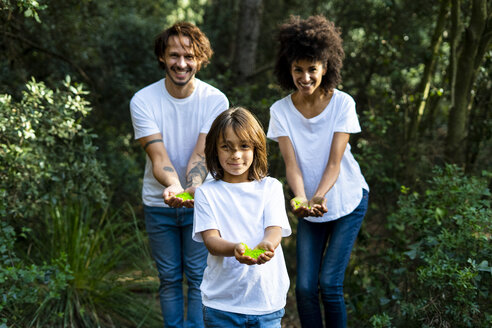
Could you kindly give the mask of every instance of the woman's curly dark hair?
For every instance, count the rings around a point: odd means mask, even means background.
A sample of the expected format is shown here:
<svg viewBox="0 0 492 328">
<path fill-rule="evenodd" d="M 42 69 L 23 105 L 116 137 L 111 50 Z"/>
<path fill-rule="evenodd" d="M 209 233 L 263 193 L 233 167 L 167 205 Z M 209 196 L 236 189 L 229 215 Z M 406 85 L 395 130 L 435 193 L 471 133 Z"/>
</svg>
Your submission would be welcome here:
<svg viewBox="0 0 492 328">
<path fill-rule="evenodd" d="M 291 73 L 291 66 L 293 62 L 300 60 L 321 61 L 326 69 L 326 73 L 323 77 L 320 87 L 326 92 L 336 87 L 341 81 L 340 71 L 343 64 L 344 54 L 340 29 L 335 26 L 333 22 L 327 20 L 324 16 L 316 15 L 303 20 L 297 16 L 291 16 L 287 22 L 281 25 L 278 35 L 279 48 L 274 72 L 281 87 L 287 90 L 291 90 L 296 89 Z"/>
</svg>

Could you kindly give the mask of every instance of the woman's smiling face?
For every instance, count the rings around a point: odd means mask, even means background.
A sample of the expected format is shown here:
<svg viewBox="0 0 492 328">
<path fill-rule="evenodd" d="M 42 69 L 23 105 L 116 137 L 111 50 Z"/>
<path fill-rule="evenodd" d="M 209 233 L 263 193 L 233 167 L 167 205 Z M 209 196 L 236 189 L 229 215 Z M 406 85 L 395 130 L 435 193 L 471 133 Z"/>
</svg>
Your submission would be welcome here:
<svg viewBox="0 0 492 328">
<path fill-rule="evenodd" d="M 321 83 L 323 76 L 326 72 L 326 69 L 323 64 L 319 61 L 312 61 L 305 59 L 294 61 L 291 65 L 291 74 L 295 85 L 297 89 L 301 94 L 306 95 L 311 95 L 317 90 Z"/>
</svg>

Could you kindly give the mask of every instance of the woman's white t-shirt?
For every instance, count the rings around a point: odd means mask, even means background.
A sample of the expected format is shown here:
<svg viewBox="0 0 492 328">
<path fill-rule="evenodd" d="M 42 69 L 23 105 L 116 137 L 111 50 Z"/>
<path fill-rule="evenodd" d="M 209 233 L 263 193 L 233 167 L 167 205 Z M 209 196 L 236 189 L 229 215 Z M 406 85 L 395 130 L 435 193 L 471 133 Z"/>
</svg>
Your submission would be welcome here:
<svg viewBox="0 0 492 328">
<path fill-rule="evenodd" d="M 270 226 L 278 226 L 282 228 L 282 237 L 290 236 L 291 231 L 286 212 L 282 184 L 277 180 L 269 176 L 259 181 L 255 181 L 240 183 L 228 183 L 221 180 L 214 180 L 203 184 L 195 191 L 194 211 L 193 240 L 203 242 L 201 232 L 212 229 L 218 230 L 222 238 L 233 243 L 243 242 L 253 249 L 263 238 L 265 229 Z M 288 275 L 281 245 L 276 248 L 274 257 L 266 263 L 261 265 L 247 265 L 239 263 L 235 257 L 216 256 L 209 254 L 201 286 L 202 302 L 205 306 L 224 311 L 252 315 L 260 315 L 274 312 L 284 308 L 290 281 Z"/>
<path fill-rule="evenodd" d="M 294 149 L 297 162 L 302 173 L 306 196 L 308 200 L 312 198 L 320 182 L 328 162 L 334 132 L 357 133 L 361 131 L 355 108 L 355 103 L 352 97 L 342 91 L 335 89 L 331 100 L 327 107 L 318 115 L 312 118 L 306 118 L 295 108 L 290 95 L 274 103 L 270 109 L 270 119 L 267 137 L 278 142 L 278 137 L 285 136 L 289 137 Z M 328 212 L 322 217 L 306 217 L 305 219 L 312 222 L 325 222 L 337 219 L 350 213 L 357 207 L 362 198 L 362 189 L 370 190 L 361 172 L 359 167 L 350 150 L 350 144 L 347 144 L 341 162 L 340 172 L 337 181 L 326 195 Z"/>
<path fill-rule="evenodd" d="M 220 113 L 228 108 L 229 104 L 225 95 L 214 87 L 200 80 L 195 77 L 195 89 L 191 95 L 182 99 L 172 97 L 168 92 L 165 86 L 165 79 L 160 80 L 138 91 L 131 100 L 130 105 L 131 115 L 136 139 L 158 133 L 162 134 L 164 145 L 171 161 L 178 175 L 182 186 L 186 186 L 186 171 L 189 160 L 197 141 L 199 134 L 208 132 L 213 121 Z M 159 207 L 169 207 L 164 202 L 162 196 L 164 188 L 155 178 L 152 171 L 152 162 L 147 154 L 142 193 L 143 203 L 148 206 Z"/>
</svg>

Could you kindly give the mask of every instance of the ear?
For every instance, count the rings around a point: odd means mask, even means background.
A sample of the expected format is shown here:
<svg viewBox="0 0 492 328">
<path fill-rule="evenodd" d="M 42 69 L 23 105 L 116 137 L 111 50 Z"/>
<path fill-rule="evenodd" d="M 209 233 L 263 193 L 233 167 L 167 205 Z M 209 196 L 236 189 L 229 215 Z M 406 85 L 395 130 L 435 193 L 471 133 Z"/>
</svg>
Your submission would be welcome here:
<svg viewBox="0 0 492 328">
<path fill-rule="evenodd" d="M 325 65 L 327 64 L 323 65 L 323 75 L 322 73 L 323 77 L 327 72 L 327 65 Z"/>
<path fill-rule="evenodd" d="M 162 56 L 160 56 L 158 60 L 160 60 L 158 61 L 164 64 L 165 64 L 165 59 L 163 54 Z"/>
</svg>

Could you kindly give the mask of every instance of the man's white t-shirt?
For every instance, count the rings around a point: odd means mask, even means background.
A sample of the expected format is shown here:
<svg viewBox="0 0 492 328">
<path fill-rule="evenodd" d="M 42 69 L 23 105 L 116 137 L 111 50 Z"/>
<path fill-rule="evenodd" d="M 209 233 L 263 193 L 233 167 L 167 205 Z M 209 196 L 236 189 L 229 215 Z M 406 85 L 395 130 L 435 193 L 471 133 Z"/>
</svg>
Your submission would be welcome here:
<svg viewBox="0 0 492 328">
<path fill-rule="evenodd" d="M 203 184 L 195 191 L 193 237 L 195 241 L 203 242 L 201 232 L 206 230 L 217 229 L 223 239 L 235 243 L 244 242 L 251 248 L 255 247 L 263 238 L 265 229 L 270 226 L 278 226 L 282 228 L 282 237 L 290 236 L 291 230 L 285 208 L 285 202 L 281 183 L 273 178 L 267 177 L 259 181 L 255 181 L 240 183 L 228 183 L 221 180 L 214 180 Z M 224 311 L 252 315 L 259 315 L 271 313 L 284 308 L 290 282 L 287 271 L 281 245 L 276 248 L 274 257 L 266 263 L 261 265 L 247 265 L 239 263 L 235 257 L 227 257 L 208 255 L 206 268 L 204 272 L 201 288 L 203 304 L 208 307 Z"/>
<path fill-rule="evenodd" d="M 200 133 L 208 133 L 211 125 L 214 120 L 220 113 L 228 108 L 229 104 L 225 95 L 214 87 L 200 80 L 195 77 L 195 89 L 189 97 L 182 99 L 173 98 L 168 92 L 165 86 L 165 79 L 160 80 L 138 91 L 131 100 L 130 105 L 131 115 L 136 139 L 158 133 L 162 134 L 164 145 L 171 161 L 178 174 L 182 186 L 186 185 L 186 173 L 187 165 Z M 169 207 L 164 202 L 162 196 L 164 188 L 155 178 L 152 171 L 152 162 L 147 154 L 143 184 L 142 196 L 144 205 L 156 207 Z"/>
<path fill-rule="evenodd" d="M 289 137 L 294 149 L 298 165 L 302 173 L 306 196 L 309 200 L 314 195 L 327 165 L 333 137 L 335 132 L 356 133 L 361 131 L 355 108 L 355 103 L 352 97 L 345 92 L 335 89 L 331 100 L 327 107 L 318 115 L 312 118 L 306 118 L 295 108 L 290 95 L 274 103 L 270 109 L 270 119 L 267 137 L 278 142 L 278 137 L 285 136 Z M 359 167 L 350 150 L 350 144 L 347 144 L 341 162 L 340 172 L 337 181 L 326 195 L 328 212 L 322 217 L 306 217 L 305 219 L 312 222 L 325 222 L 337 219 L 350 213 L 358 206 L 362 198 L 362 189 L 370 190 L 361 172 Z"/>
</svg>

